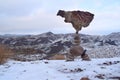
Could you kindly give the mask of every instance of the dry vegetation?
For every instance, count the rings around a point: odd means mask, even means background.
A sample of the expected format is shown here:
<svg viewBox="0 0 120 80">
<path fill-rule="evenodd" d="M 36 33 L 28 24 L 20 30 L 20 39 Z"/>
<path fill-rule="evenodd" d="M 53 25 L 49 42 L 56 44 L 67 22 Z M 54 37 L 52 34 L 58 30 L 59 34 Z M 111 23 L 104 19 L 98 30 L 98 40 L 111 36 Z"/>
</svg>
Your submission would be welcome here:
<svg viewBox="0 0 120 80">
<path fill-rule="evenodd" d="M 9 58 L 13 55 L 13 51 L 12 53 L 11 49 L 4 45 L 0 45 L 0 64 L 4 64 L 7 60 Z"/>
<path fill-rule="evenodd" d="M 41 53 L 39 54 L 46 53 L 44 51 L 37 49 L 26 47 L 27 48 L 23 47 L 18 47 L 20 48 L 15 48 L 11 50 L 13 51 L 17 54 L 23 54 L 27 55 L 32 54 Z"/>
<path fill-rule="evenodd" d="M 65 60 L 65 56 L 62 54 L 57 54 L 49 58 L 49 60 Z"/>
</svg>

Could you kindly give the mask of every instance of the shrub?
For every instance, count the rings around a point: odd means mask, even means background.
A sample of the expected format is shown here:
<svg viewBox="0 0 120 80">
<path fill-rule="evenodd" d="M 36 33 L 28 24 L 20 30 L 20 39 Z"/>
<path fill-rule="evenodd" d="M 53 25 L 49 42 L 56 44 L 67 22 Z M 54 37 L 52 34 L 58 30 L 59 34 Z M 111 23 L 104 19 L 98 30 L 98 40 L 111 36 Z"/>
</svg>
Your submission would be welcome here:
<svg viewBox="0 0 120 80">
<path fill-rule="evenodd" d="M 12 53 L 11 49 L 4 45 L 0 45 L 0 65 L 5 63 L 9 57 L 10 58 L 13 54 L 13 51 Z"/>
</svg>

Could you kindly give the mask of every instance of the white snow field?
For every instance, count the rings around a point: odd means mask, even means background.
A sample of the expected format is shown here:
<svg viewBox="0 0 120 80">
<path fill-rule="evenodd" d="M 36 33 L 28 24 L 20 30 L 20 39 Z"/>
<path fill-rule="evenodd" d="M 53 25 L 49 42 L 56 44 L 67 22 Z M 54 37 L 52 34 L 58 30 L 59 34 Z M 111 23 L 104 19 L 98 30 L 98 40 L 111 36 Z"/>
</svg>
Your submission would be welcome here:
<svg viewBox="0 0 120 80">
<path fill-rule="evenodd" d="M 113 58 L 107 58 L 97 59 L 93 59 L 90 61 L 83 61 L 80 59 L 76 59 L 75 61 L 67 62 L 64 60 L 42 60 L 27 62 L 23 62 L 10 60 L 6 63 L 2 65 L 0 65 L 0 80 L 79 80 L 83 77 L 86 77 L 90 79 L 91 80 L 120 80 L 120 57 L 117 57 Z"/>
</svg>

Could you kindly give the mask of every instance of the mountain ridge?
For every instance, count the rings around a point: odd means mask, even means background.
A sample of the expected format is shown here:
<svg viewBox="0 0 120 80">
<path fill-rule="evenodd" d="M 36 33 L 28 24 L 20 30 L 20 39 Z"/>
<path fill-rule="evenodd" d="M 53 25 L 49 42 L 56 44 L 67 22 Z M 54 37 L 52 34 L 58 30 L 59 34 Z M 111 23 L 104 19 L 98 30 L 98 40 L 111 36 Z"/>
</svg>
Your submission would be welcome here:
<svg viewBox="0 0 120 80">
<path fill-rule="evenodd" d="M 6 45 L 12 49 L 15 53 L 18 53 L 18 51 L 21 55 L 21 53 L 25 54 L 46 54 L 44 55 L 53 54 L 62 54 L 67 53 L 67 52 L 72 45 L 74 36 L 76 34 L 71 33 L 65 34 L 55 34 L 51 32 L 48 32 L 44 33 L 36 35 L 25 35 L 19 36 L 15 35 L 11 36 L 0 36 L 0 44 Z M 120 56 L 120 32 L 116 32 L 108 35 L 98 36 L 100 35 L 93 35 L 79 34 L 81 39 L 81 44 L 80 44 L 83 48 L 87 49 L 87 53 L 92 57 L 94 58 L 97 57 L 97 58 L 108 57 Z M 102 53 L 102 56 L 100 56 L 98 56 L 98 54 L 101 55 Z M 108 56 L 103 56 L 105 54 Z M 105 51 L 100 51 L 103 50 Z M 107 55 L 108 53 L 109 55 Z"/>
</svg>

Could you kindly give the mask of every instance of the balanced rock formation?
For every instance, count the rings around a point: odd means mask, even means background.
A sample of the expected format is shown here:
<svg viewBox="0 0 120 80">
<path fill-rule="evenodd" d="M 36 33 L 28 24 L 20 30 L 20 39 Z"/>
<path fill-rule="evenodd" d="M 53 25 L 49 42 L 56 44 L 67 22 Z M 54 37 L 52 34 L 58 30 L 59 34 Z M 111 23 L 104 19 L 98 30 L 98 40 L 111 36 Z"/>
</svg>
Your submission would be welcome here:
<svg viewBox="0 0 120 80">
<path fill-rule="evenodd" d="M 74 28 L 76 31 L 76 36 L 75 34 L 73 45 L 70 49 L 66 56 L 66 60 L 69 61 L 73 61 L 75 56 L 82 56 L 80 57 L 84 60 L 90 60 L 88 56 L 85 52 L 87 51 L 83 49 L 84 48 L 80 46 L 80 38 L 78 32 L 83 28 L 81 27 L 85 27 L 89 26 L 90 22 L 93 20 L 94 16 L 95 15 L 89 12 L 79 11 L 69 11 L 59 10 L 57 14 L 57 15 L 62 17 L 66 19 L 64 21 L 67 23 L 71 23 Z"/>
</svg>

